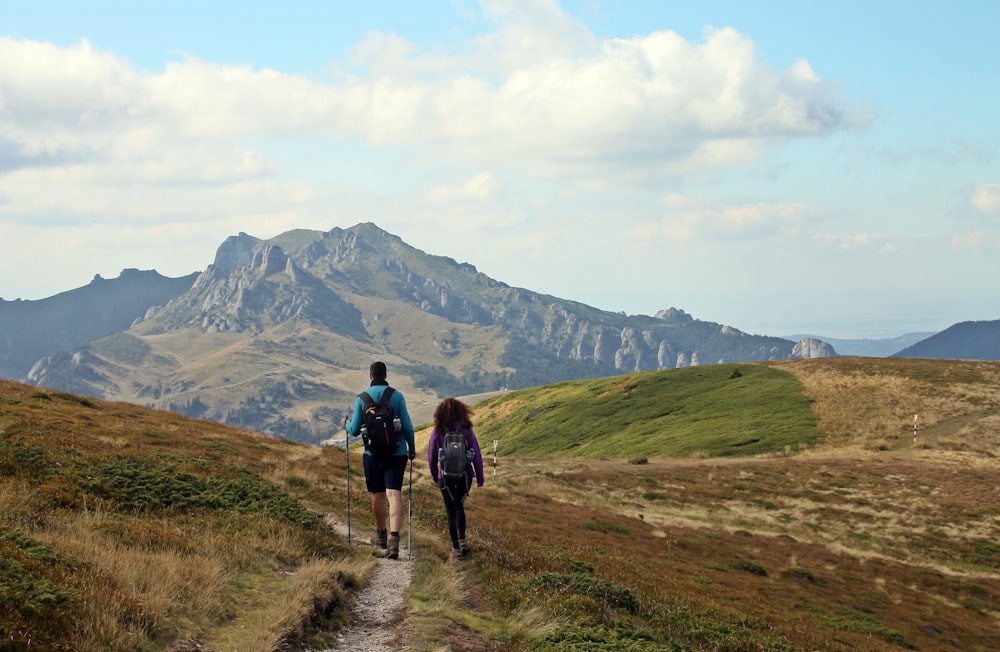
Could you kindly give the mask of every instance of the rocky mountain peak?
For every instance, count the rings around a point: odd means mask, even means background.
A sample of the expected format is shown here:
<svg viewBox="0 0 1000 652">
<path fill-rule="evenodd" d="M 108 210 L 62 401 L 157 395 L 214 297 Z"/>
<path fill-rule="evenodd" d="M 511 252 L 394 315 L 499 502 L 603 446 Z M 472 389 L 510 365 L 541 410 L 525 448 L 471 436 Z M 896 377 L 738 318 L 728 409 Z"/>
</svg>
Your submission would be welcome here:
<svg viewBox="0 0 1000 652">
<path fill-rule="evenodd" d="M 281 272 L 287 272 L 286 267 L 291 267 L 289 260 L 281 248 L 275 245 L 261 243 L 254 247 L 252 254 L 252 260 L 249 267 L 259 270 L 262 275 L 266 277 Z"/>
<path fill-rule="evenodd" d="M 260 243 L 259 239 L 242 232 L 235 236 L 229 236 L 217 250 L 213 266 L 221 270 L 232 271 L 252 264 L 255 250 Z"/>
<path fill-rule="evenodd" d="M 655 313 L 654 317 L 663 321 L 680 322 L 688 322 L 693 320 L 693 317 L 685 312 L 684 310 L 671 307 L 671 308 L 660 310 Z"/>
<path fill-rule="evenodd" d="M 190 291 L 167 310 L 156 315 L 154 319 L 170 322 L 172 328 L 195 324 L 207 333 L 231 331 L 255 331 L 295 318 L 314 322 L 330 330 L 367 337 L 360 312 L 325 283 L 298 265 L 277 245 L 241 234 L 225 241 L 217 253 L 216 262 L 198 277 Z"/>
<path fill-rule="evenodd" d="M 821 340 L 812 338 L 804 338 L 794 345 L 789 357 L 794 358 L 801 358 L 805 359 L 818 358 L 834 357 L 838 354 L 831 345 Z"/>
</svg>

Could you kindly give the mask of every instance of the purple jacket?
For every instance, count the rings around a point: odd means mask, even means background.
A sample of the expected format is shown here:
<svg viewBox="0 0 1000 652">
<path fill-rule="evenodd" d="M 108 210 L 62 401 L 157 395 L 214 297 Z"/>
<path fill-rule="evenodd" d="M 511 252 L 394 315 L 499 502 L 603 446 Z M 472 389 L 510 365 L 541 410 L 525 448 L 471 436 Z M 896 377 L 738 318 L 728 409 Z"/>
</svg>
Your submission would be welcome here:
<svg viewBox="0 0 1000 652">
<path fill-rule="evenodd" d="M 480 445 L 472 428 L 463 428 L 456 423 L 456 430 L 460 430 L 465 433 L 469 448 L 474 454 L 473 463 L 468 466 L 466 471 L 467 477 L 471 478 L 474 472 L 478 487 L 484 485 L 484 465 Z M 445 433 L 435 429 L 432 433 L 428 447 L 428 464 L 433 480 L 437 483 L 439 472 L 439 452 L 443 445 Z"/>
</svg>

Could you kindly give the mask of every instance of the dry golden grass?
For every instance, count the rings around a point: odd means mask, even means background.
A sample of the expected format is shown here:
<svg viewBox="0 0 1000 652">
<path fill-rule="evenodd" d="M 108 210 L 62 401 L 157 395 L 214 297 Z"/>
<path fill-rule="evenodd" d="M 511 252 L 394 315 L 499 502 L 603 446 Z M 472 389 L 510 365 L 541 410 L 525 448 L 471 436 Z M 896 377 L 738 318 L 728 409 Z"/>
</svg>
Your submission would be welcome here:
<svg viewBox="0 0 1000 652">
<path fill-rule="evenodd" d="M 782 458 L 776 459 L 652 463 L 642 467 L 606 461 L 551 476 L 517 460 L 505 461 L 502 481 L 478 497 L 470 517 L 476 539 L 490 542 L 482 563 L 495 600 L 511 610 L 550 599 L 543 593 L 521 598 L 533 577 L 549 573 L 598 578 L 631 592 L 640 603 L 641 622 L 653 638 L 698 641 L 696 649 L 756 649 L 785 644 L 820 650 L 844 649 L 883 650 L 913 645 L 920 649 L 991 649 L 984 641 L 997 641 L 996 621 L 1000 610 L 1000 558 L 995 544 L 1000 528 L 996 468 L 971 482 L 962 465 L 950 465 L 929 476 L 922 461 Z M 612 617 L 614 611 L 598 604 L 583 609 L 594 616 Z M 570 596 L 564 595 L 548 611 L 558 615 Z M 925 622 L 949 623 L 928 631 Z"/>
<path fill-rule="evenodd" d="M 242 430 L 127 405 L 46 392 L 4 381 L 0 385 L 0 553 L 20 575 L 3 575 L 4 586 L 30 596 L 15 615 L 0 608 L 0 622 L 11 649 L 32 646 L 51 649 L 96 650 L 161 650 L 180 640 L 217 650 L 270 650 L 309 636 L 318 626 L 328 630 L 345 623 L 346 587 L 357 586 L 370 561 L 344 546 L 344 540 L 301 506 L 322 512 L 343 510 L 345 498 L 339 487 L 345 460 L 343 453 L 271 439 Z"/>
<path fill-rule="evenodd" d="M 468 502 L 471 560 L 449 561 L 442 501 L 418 457 L 412 490 L 417 572 L 409 593 L 408 646 L 413 650 L 845 650 L 991 650 L 1000 648 L 1000 451 L 1000 364 L 975 362 L 831 359 L 771 363 L 797 376 L 813 403 L 823 437 L 819 444 L 757 457 L 714 459 L 709 451 L 682 459 L 652 457 L 640 465 L 624 459 L 535 460 L 501 457 L 496 478 L 487 462 L 487 487 L 474 490 Z M 123 404 L 82 405 L 66 398 L 33 399 L 31 387 L 0 383 L 0 536 L 0 543 L 34 573 L 33 550 L 10 533 L 16 531 L 59 553 L 51 575 L 88 599 L 74 603 L 75 616 L 55 610 L 53 624 L 71 622 L 72 650 L 161 650 L 172 641 L 198 641 L 217 650 L 270 650 L 304 641 L 316 627 L 331 631 L 345 622 L 349 591 L 362 586 L 373 563 L 365 545 L 346 549 L 338 535 L 301 529 L 274 515 L 206 512 L 136 513 L 118 510 L 111 499 L 69 482 L 68 468 L 132 457 L 204 477 L 233 478 L 237 466 L 287 492 L 316 511 L 345 515 L 344 451 L 298 445 Z M 355 537 L 369 525 L 359 450 L 352 450 Z M 920 414 L 918 441 L 912 441 L 913 414 Z M 424 450 L 427 431 L 417 436 Z"/>
<path fill-rule="evenodd" d="M 279 642 L 301 640 L 318 626 L 327 632 L 343 626 L 347 623 L 346 607 L 350 598 L 340 585 L 340 580 L 346 575 L 352 576 L 365 568 L 357 563 L 344 560 L 315 560 L 306 563 L 292 571 L 285 571 L 274 574 L 271 581 L 256 587 L 254 591 L 244 593 L 238 627 L 229 626 L 221 628 L 211 637 L 214 649 L 253 652 L 270 652 L 280 647 Z"/>
<path fill-rule="evenodd" d="M 159 550 L 129 545 L 115 536 L 101 533 L 106 523 L 104 516 L 86 513 L 78 517 L 66 517 L 65 530 L 52 528 L 33 532 L 35 538 L 72 559 L 86 560 L 92 580 L 81 585 L 81 592 L 93 598 L 82 601 L 78 615 L 78 643 L 81 649 L 141 649 L 146 642 L 149 632 L 175 627 L 178 631 L 196 632 L 207 624 L 207 618 L 218 613 L 221 599 L 225 594 L 225 569 L 218 561 L 204 555 L 186 553 L 170 549 Z M 109 602 L 103 600 L 105 584 L 115 587 L 113 600 Z M 143 615 L 136 619 L 137 611 Z"/>
<path fill-rule="evenodd" d="M 805 385 L 807 395 L 814 399 L 815 411 L 820 419 L 819 426 L 826 436 L 824 449 L 851 452 L 859 449 L 912 449 L 914 415 L 918 415 L 918 444 L 958 453 L 964 448 L 981 455 L 1000 456 L 1000 443 L 992 433 L 1000 415 L 1000 367 L 993 362 L 857 358 L 831 358 L 826 359 L 773 363 L 777 367 L 791 372 Z"/>
<path fill-rule="evenodd" d="M 753 458 L 650 459 L 646 465 L 619 460 L 543 460 L 500 458 L 499 475 L 469 499 L 470 540 L 477 549 L 467 580 L 485 589 L 466 609 L 487 604 L 496 618 L 476 631 L 492 639 L 494 645 L 454 649 L 755 650 L 763 649 L 858 650 L 926 649 L 945 650 L 991 650 L 1000 647 L 1000 469 L 995 426 L 1000 409 L 1000 366 L 995 363 L 835 359 L 775 364 L 800 378 L 819 418 L 825 438 L 818 446 Z M 424 526 L 444 536 L 443 514 L 433 493 L 418 496 Z M 528 608 L 547 626 L 517 635 L 503 625 L 518 622 Z M 913 413 L 921 415 L 917 443 L 912 442 Z"/>
</svg>

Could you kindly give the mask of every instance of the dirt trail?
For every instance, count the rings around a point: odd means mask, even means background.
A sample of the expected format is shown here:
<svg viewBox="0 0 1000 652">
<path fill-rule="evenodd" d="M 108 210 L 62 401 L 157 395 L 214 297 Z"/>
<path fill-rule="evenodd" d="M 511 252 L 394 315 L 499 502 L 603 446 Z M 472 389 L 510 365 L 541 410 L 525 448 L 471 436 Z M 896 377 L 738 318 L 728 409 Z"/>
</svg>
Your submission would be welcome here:
<svg viewBox="0 0 1000 652">
<path fill-rule="evenodd" d="M 395 560 L 380 558 L 367 586 L 355 597 L 355 605 L 351 612 L 351 624 L 339 634 L 337 647 L 314 652 L 335 652 L 339 650 L 350 650 L 354 652 L 381 652 L 406 649 L 404 627 L 406 618 L 405 595 L 412 578 L 413 561 L 406 547 L 407 542 L 405 537 L 401 540 L 400 557 Z M 370 532 L 360 532 L 352 525 L 351 532 L 352 546 L 371 547 L 369 543 Z M 343 535 L 347 537 L 347 525 L 328 514 L 325 520 Z M 372 548 L 373 552 L 382 552 Z"/>
</svg>

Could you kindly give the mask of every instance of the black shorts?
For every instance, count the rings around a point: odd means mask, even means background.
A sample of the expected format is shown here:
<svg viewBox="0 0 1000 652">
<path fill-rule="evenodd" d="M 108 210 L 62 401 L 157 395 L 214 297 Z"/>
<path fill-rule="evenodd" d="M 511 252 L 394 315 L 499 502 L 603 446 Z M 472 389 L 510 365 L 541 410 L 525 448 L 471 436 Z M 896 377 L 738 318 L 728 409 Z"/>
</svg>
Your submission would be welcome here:
<svg viewBox="0 0 1000 652">
<path fill-rule="evenodd" d="M 368 454 L 363 455 L 366 487 L 369 493 L 383 493 L 387 490 L 401 490 L 405 471 L 408 459 L 406 455 L 397 455 L 384 458 L 376 458 Z"/>
</svg>

